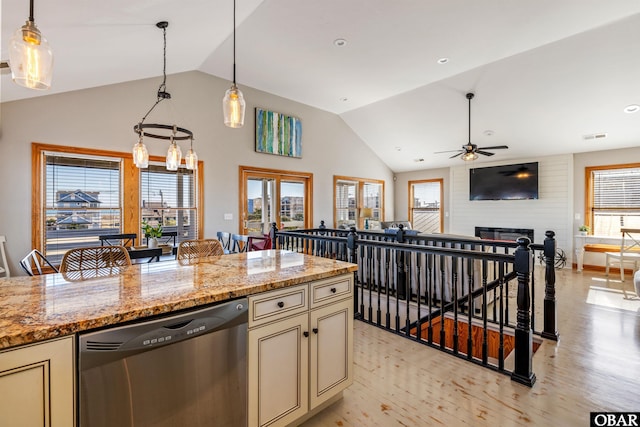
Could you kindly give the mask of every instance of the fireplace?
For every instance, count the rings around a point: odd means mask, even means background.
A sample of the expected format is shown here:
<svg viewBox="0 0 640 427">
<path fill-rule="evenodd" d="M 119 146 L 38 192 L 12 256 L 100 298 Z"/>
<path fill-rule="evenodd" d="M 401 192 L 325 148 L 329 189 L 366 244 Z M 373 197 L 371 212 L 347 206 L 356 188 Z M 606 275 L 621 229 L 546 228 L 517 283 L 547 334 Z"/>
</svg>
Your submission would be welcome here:
<svg viewBox="0 0 640 427">
<path fill-rule="evenodd" d="M 532 243 L 534 242 L 534 229 L 514 228 L 484 227 L 481 227 L 475 226 L 475 236 L 484 239 L 496 240 L 511 241 L 515 241 L 519 237 L 524 236 L 529 238 Z"/>
</svg>

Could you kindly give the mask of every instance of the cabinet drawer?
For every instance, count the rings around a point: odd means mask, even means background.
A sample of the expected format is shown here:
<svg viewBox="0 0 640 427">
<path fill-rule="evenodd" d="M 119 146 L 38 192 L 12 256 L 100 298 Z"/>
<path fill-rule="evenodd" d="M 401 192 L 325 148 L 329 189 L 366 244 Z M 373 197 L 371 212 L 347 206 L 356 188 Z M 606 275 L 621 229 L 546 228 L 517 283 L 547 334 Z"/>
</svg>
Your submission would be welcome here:
<svg viewBox="0 0 640 427">
<path fill-rule="evenodd" d="M 349 274 L 319 281 L 311 283 L 311 308 L 342 299 L 351 295 L 353 288 L 353 275 Z"/>
<path fill-rule="evenodd" d="M 308 284 L 269 292 L 249 297 L 249 327 L 255 326 L 282 318 L 300 313 L 308 310 L 308 300 L 307 296 L 308 288 Z"/>
</svg>

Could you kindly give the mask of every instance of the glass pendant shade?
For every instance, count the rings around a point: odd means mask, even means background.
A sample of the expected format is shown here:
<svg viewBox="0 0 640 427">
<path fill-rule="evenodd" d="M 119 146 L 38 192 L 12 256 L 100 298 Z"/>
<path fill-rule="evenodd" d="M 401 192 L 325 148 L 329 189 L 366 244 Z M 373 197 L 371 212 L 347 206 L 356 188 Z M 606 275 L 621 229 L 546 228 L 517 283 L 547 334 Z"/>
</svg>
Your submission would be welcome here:
<svg viewBox="0 0 640 427">
<path fill-rule="evenodd" d="M 190 170 L 194 170 L 197 169 L 198 158 L 196 152 L 191 148 L 190 148 L 187 153 L 185 157 L 185 160 L 186 168 Z"/>
<path fill-rule="evenodd" d="M 172 141 L 169 147 L 166 158 L 166 170 L 177 171 L 182 159 L 182 153 L 180 148 L 175 141 Z"/>
<path fill-rule="evenodd" d="M 133 149 L 133 161 L 135 165 L 139 168 L 147 168 L 148 166 L 149 157 L 147 149 L 145 145 L 142 140 L 141 136 L 139 140 L 134 146 Z"/>
<path fill-rule="evenodd" d="M 478 157 L 478 155 L 476 153 L 472 152 L 465 152 L 461 157 L 462 160 L 465 161 L 472 161 L 477 159 Z"/>
<path fill-rule="evenodd" d="M 244 122 L 246 104 L 242 93 L 234 83 L 229 90 L 227 90 L 223 99 L 224 123 L 227 126 L 233 128 L 239 128 L 243 126 Z"/>
<path fill-rule="evenodd" d="M 16 31 L 10 41 L 9 50 L 9 59 L 13 82 L 17 84 L 32 89 L 45 90 L 51 87 L 53 63 L 53 54 L 48 42 L 41 34 L 33 21 L 29 20 L 21 28 Z"/>
</svg>

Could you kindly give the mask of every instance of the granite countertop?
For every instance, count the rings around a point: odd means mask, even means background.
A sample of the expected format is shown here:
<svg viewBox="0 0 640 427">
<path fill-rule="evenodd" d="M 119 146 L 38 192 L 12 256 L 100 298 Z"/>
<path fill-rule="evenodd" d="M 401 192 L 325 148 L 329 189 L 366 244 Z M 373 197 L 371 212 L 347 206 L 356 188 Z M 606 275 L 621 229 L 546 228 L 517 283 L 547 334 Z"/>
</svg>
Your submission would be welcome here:
<svg viewBox="0 0 640 427">
<path fill-rule="evenodd" d="M 73 282 L 61 274 L 0 279 L 0 349 L 12 347 L 138 319 L 222 301 L 356 271 L 355 264 L 279 250 L 268 250 L 201 259 L 191 265 L 178 261 L 166 261 L 135 265 L 124 268 L 116 275 Z"/>
</svg>

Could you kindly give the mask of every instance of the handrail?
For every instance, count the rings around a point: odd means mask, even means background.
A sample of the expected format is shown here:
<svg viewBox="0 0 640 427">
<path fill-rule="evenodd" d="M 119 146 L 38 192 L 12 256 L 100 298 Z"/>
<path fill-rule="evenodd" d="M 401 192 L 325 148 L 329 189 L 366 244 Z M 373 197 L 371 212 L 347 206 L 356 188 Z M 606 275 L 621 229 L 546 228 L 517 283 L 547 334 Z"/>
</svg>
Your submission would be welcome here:
<svg viewBox="0 0 640 427">
<path fill-rule="evenodd" d="M 504 371 L 502 325 L 515 329 L 515 366 L 511 373 L 512 379 L 530 386 L 535 382 L 535 376 L 531 371 L 531 335 L 535 333 L 549 339 L 557 340 L 554 261 L 555 251 L 555 233 L 547 230 L 544 244 L 534 244 L 524 237 L 515 242 L 484 240 L 452 236 L 420 235 L 405 236 L 401 227 L 396 234 L 352 230 L 327 229 L 322 222 L 319 228 L 279 232 L 274 223 L 270 232 L 273 248 L 287 249 L 356 263 L 360 268 L 354 273 L 356 284 L 354 303 L 354 313 L 358 319 L 433 346 L 487 366 L 486 329 L 488 323 L 500 324 L 500 352 L 498 371 Z M 467 353 L 458 350 L 459 332 L 458 320 L 454 320 L 453 351 L 445 347 L 443 325 L 440 331 L 441 339 L 439 344 L 432 341 L 432 319 L 438 314 L 442 315 L 447 312 L 453 313 L 455 319 L 466 318 L 469 326 Z M 535 276 L 530 268 L 536 258 L 534 252 L 540 252 L 545 265 L 544 326 L 541 331 L 535 331 Z M 477 317 L 485 327 L 481 362 L 472 359 L 471 322 Z M 514 324 L 509 324 L 509 283 L 517 279 L 516 318 Z M 428 339 L 423 339 L 418 332 L 428 322 Z M 493 318 L 487 314 L 488 306 L 492 304 Z M 473 311 L 480 307 L 480 316 Z M 381 322 L 385 315 L 386 326 Z M 425 309 L 429 316 L 421 314 Z"/>
</svg>

